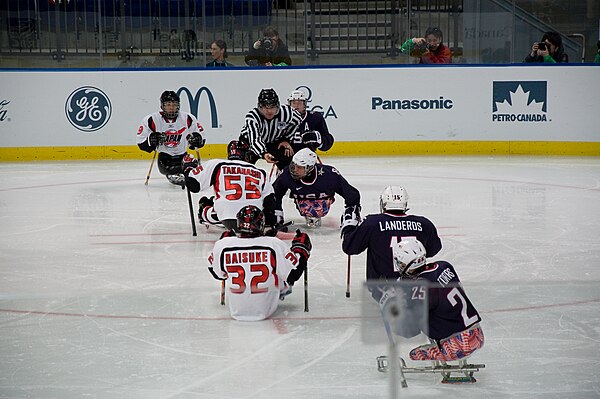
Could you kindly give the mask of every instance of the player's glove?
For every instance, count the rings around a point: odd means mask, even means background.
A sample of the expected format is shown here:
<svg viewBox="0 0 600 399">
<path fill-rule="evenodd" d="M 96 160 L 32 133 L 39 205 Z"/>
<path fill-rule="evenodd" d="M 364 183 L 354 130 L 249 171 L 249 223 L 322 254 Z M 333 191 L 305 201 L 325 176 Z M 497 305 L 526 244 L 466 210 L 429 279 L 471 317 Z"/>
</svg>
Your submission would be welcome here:
<svg viewBox="0 0 600 399">
<path fill-rule="evenodd" d="M 193 156 L 189 154 L 185 154 L 182 160 L 182 169 L 185 176 L 188 176 L 191 170 L 195 169 L 198 165 L 198 160 L 193 157 Z"/>
<path fill-rule="evenodd" d="M 165 138 L 166 137 L 164 133 L 160 132 L 152 132 L 148 137 L 147 141 L 149 146 L 155 149 L 161 144 L 164 142 Z"/>
<path fill-rule="evenodd" d="M 189 148 L 193 150 L 197 148 L 199 149 L 200 148 L 204 147 L 205 143 L 205 139 L 199 133 L 195 132 L 192 133 L 187 135 L 186 138 L 188 142 Z"/>
<path fill-rule="evenodd" d="M 303 133 L 302 136 L 302 143 L 312 148 L 317 148 L 322 144 L 321 133 L 318 131 L 314 130 L 312 131 L 308 131 Z"/>
<path fill-rule="evenodd" d="M 296 253 L 300 255 L 304 260 L 309 260 L 310 254 L 312 248 L 312 244 L 308 235 L 308 234 L 300 232 L 299 228 L 296 232 L 296 236 L 292 240 L 291 251 Z"/>
<path fill-rule="evenodd" d="M 345 234 L 353 230 L 360 224 L 361 220 L 360 212 L 361 208 L 359 204 L 354 206 L 350 206 L 345 209 L 344 213 L 341 217 L 341 226 L 340 224 L 341 232 L 341 238 Z"/>
</svg>

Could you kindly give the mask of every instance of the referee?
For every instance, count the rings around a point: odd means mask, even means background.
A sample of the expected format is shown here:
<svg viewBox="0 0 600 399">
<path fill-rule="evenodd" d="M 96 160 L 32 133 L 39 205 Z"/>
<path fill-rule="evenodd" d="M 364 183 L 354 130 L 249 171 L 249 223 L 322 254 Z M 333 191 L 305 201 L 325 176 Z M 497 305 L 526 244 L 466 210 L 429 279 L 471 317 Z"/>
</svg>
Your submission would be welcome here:
<svg viewBox="0 0 600 399">
<path fill-rule="evenodd" d="M 269 163 L 275 163 L 279 170 L 290 164 L 294 152 L 290 143 L 293 137 L 295 130 L 302 120 L 301 114 L 288 105 L 281 105 L 277 94 L 273 88 L 262 89 L 258 97 L 258 105 L 246 114 L 244 124 L 240 134 L 239 140 L 245 142 L 249 145 L 249 161 L 254 164 L 258 159 L 263 158 Z"/>
</svg>

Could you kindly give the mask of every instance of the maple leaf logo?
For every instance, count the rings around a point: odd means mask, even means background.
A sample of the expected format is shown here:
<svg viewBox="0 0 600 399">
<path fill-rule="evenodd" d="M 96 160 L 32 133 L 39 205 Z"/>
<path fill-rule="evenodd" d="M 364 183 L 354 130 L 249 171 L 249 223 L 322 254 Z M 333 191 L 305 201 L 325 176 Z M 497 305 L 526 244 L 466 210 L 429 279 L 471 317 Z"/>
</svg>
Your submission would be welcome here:
<svg viewBox="0 0 600 399">
<path fill-rule="evenodd" d="M 530 92 L 523 89 L 522 85 L 518 85 L 517 89 L 514 92 L 510 90 L 510 99 L 505 99 L 504 101 L 495 103 L 498 113 L 521 113 L 525 114 L 540 113 L 544 112 L 543 110 L 544 102 L 539 102 L 534 99 L 530 99 Z"/>
</svg>

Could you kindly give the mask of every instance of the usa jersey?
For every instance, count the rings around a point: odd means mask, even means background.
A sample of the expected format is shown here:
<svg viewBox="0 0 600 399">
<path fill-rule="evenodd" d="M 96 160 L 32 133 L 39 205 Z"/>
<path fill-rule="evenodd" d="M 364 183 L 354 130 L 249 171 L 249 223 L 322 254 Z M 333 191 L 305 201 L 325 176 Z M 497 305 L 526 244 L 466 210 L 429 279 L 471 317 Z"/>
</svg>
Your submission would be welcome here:
<svg viewBox="0 0 600 399">
<path fill-rule="evenodd" d="M 289 197 L 295 200 L 296 202 L 306 200 L 323 200 L 328 199 L 333 200 L 336 193 L 340 195 L 345 201 L 345 206 L 354 206 L 360 204 L 360 194 L 358 190 L 349 184 L 347 180 L 342 176 L 338 170 L 331 166 L 316 163 L 314 177 L 312 181 L 297 180 L 292 177 L 289 171 L 289 167 L 286 167 L 281 174 L 273 183 L 273 187 L 276 199 L 276 204 L 275 209 L 282 210 L 282 199 L 288 190 L 290 191 Z"/>
<path fill-rule="evenodd" d="M 442 245 L 435 226 L 430 220 L 422 216 L 412 215 L 398 215 L 385 213 L 369 215 L 355 229 L 343 235 L 342 251 L 349 255 L 355 255 L 367 250 L 367 280 L 382 279 L 397 279 L 401 275 L 394 270 L 393 249 L 399 241 L 403 239 L 416 238 L 424 245 L 427 257 L 433 257 L 441 250 Z"/>
<path fill-rule="evenodd" d="M 318 131 L 321 135 L 321 145 L 316 148 L 311 148 L 313 151 L 317 149 L 323 151 L 327 151 L 334 145 L 334 138 L 329 131 L 325 120 L 321 112 L 306 111 L 293 137 L 291 142 L 294 152 L 296 152 L 303 148 L 307 147 L 302 140 L 302 133 L 309 131 Z"/>
<path fill-rule="evenodd" d="M 196 180 L 199 184 L 199 192 L 212 186 L 215 193 L 214 208 L 220 220 L 235 219 L 238 211 L 243 207 L 249 205 L 254 205 L 263 210 L 263 199 L 274 191 L 265 171 L 249 163 L 238 160 L 232 160 L 212 159 L 194 169 L 190 172 L 189 177 Z"/>
<path fill-rule="evenodd" d="M 245 121 L 240 134 L 240 140 L 249 143 L 251 151 L 255 154 L 260 157 L 267 151 L 267 143 L 275 143 L 282 140 L 291 141 L 293 134 L 300 122 L 301 118 L 300 113 L 292 108 L 288 105 L 281 105 L 278 112 L 273 119 L 267 120 L 260 112 L 257 107 L 251 110 L 245 115 Z"/>
<path fill-rule="evenodd" d="M 174 120 L 164 118 L 161 112 L 156 112 L 145 117 L 141 122 L 137 134 L 136 141 L 140 148 L 149 152 L 154 151 L 149 145 L 145 145 L 149 136 L 153 132 L 163 132 L 165 135 L 165 141 L 155 149 L 161 153 L 165 153 L 174 156 L 184 154 L 189 146 L 186 137 L 190 134 L 195 132 L 199 133 L 203 132 L 203 128 L 193 115 L 180 111 L 176 119 Z"/>
<path fill-rule="evenodd" d="M 296 254 L 292 252 L 287 244 L 275 237 L 262 236 L 253 238 L 226 237 L 217 241 L 208 260 L 214 276 L 221 279 L 227 276 L 226 283 L 226 295 L 231 315 L 234 319 L 244 321 L 255 321 L 262 320 L 272 315 L 278 307 L 280 290 L 289 273 L 300 263 Z"/>
<path fill-rule="evenodd" d="M 418 280 L 425 280 L 430 284 L 427 290 L 428 304 L 428 331 L 424 331 L 429 338 L 440 340 L 467 329 L 481 321 L 481 317 L 467 296 L 461 284 L 457 273 L 452 265 L 445 261 L 439 261 L 427 265 L 426 269 L 418 275 Z M 413 294 L 413 300 L 418 300 Z"/>
</svg>

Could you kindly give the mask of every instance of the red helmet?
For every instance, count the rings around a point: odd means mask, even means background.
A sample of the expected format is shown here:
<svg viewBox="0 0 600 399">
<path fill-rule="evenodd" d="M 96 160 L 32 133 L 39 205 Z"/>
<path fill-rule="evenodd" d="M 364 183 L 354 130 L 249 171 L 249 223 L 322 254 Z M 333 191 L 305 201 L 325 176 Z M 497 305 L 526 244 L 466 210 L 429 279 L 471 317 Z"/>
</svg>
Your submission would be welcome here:
<svg viewBox="0 0 600 399">
<path fill-rule="evenodd" d="M 238 231 L 244 234 L 254 236 L 259 236 L 263 234 L 265 222 L 263 212 L 257 207 L 253 205 L 248 205 L 240 209 L 236 216 L 238 224 Z"/>
<path fill-rule="evenodd" d="M 228 160 L 238 160 L 247 161 L 247 154 L 249 150 L 249 146 L 246 142 L 234 140 L 229 143 L 227 148 L 228 156 Z"/>
</svg>

